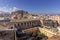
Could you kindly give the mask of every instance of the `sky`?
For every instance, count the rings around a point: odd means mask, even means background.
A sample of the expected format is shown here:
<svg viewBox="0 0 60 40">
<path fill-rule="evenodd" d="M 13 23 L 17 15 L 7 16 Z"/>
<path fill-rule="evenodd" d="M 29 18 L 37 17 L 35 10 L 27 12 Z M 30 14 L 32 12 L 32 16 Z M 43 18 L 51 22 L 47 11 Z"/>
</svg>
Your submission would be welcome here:
<svg viewBox="0 0 60 40">
<path fill-rule="evenodd" d="M 22 10 L 30 12 L 28 13 L 32 13 L 35 14 L 33 13 L 38 14 L 43 14 L 41 13 L 46 14 L 60 14 L 60 0 L 0 0 L 0 12 L 1 10 L 6 11 L 10 11 L 8 12 L 13 11 L 18 9 Z"/>
</svg>

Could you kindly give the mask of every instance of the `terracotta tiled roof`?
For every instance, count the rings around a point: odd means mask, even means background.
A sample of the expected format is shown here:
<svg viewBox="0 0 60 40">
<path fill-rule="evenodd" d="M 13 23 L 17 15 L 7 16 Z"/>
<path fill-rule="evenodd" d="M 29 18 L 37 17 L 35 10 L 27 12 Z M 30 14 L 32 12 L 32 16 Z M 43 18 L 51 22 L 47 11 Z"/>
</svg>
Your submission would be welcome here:
<svg viewBox="0 0 60 40">
<path fill-rule="evenodd" d="M 52 37 L 47 39 L 48 40 L 60 40 L 60 34 L 58 34 Z"/>
<path fill-rule="evenodd" d="M 60 26 L 56 26 L 59 28 L 60 28 Z"/>
<path fill-rule="evenodd" d="M 59 39 L 49 38 L 46 40 L 57 40 Z"/>
<path fill-rule="evenodd" d="M 55 34 L 58 36 L 60 36 L 60 32 L 59 34 Z"/>
</svg>

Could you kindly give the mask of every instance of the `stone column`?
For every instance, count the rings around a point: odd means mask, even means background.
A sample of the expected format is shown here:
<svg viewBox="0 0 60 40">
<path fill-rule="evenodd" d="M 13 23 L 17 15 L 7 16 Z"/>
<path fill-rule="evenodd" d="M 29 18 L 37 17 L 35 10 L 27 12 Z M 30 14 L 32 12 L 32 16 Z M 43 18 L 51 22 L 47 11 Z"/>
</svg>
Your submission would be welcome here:
<svg viewBox="0 0 60 40">
<path fill-rule="evenodd" d="M 15 33 L 15 40 L 17 40 L 16 34 L 16 30 Z"/>
</svg>

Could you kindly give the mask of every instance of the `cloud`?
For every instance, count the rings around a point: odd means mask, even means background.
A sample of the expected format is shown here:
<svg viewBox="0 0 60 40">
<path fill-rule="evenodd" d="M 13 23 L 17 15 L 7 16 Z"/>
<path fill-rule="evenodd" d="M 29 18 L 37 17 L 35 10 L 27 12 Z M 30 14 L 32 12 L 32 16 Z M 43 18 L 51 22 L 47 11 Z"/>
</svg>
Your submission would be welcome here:
<svg viewBox="0 0 60 40">
<path fill-rule="evenodd" d="M 21 10 L 19 8 L 15 7 L 9 8 L 5 7 L 1 7 L 3 8 L 0 8 L 0 11 L 9 12 L 16 11 L 17 10 Z"/>
<path fill-rule="evenodd" d="M 19 9 L 17 7 L 13 7 L 12 11 L 15 11 Z"/>
<path fill-rule="evenodd" d="M 2 7 L 1 9 L 0 7 L 0 11 L 8 12 L 11 11 L 10 8 Z"/>
</svg>

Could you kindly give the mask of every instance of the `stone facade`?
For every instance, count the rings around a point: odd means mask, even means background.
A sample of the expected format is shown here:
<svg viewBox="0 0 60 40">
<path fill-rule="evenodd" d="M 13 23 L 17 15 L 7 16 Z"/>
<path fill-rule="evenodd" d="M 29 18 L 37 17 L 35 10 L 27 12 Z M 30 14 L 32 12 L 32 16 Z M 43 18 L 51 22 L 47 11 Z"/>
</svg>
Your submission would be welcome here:
<svg viewBox="0 0 60 40">
<path fill-rule="evenodd" d="M 3 30 L 5 31 L 0 31 L 0 40 L 15 40 L 15 31 L 11 30 Z"/>
</svg>

